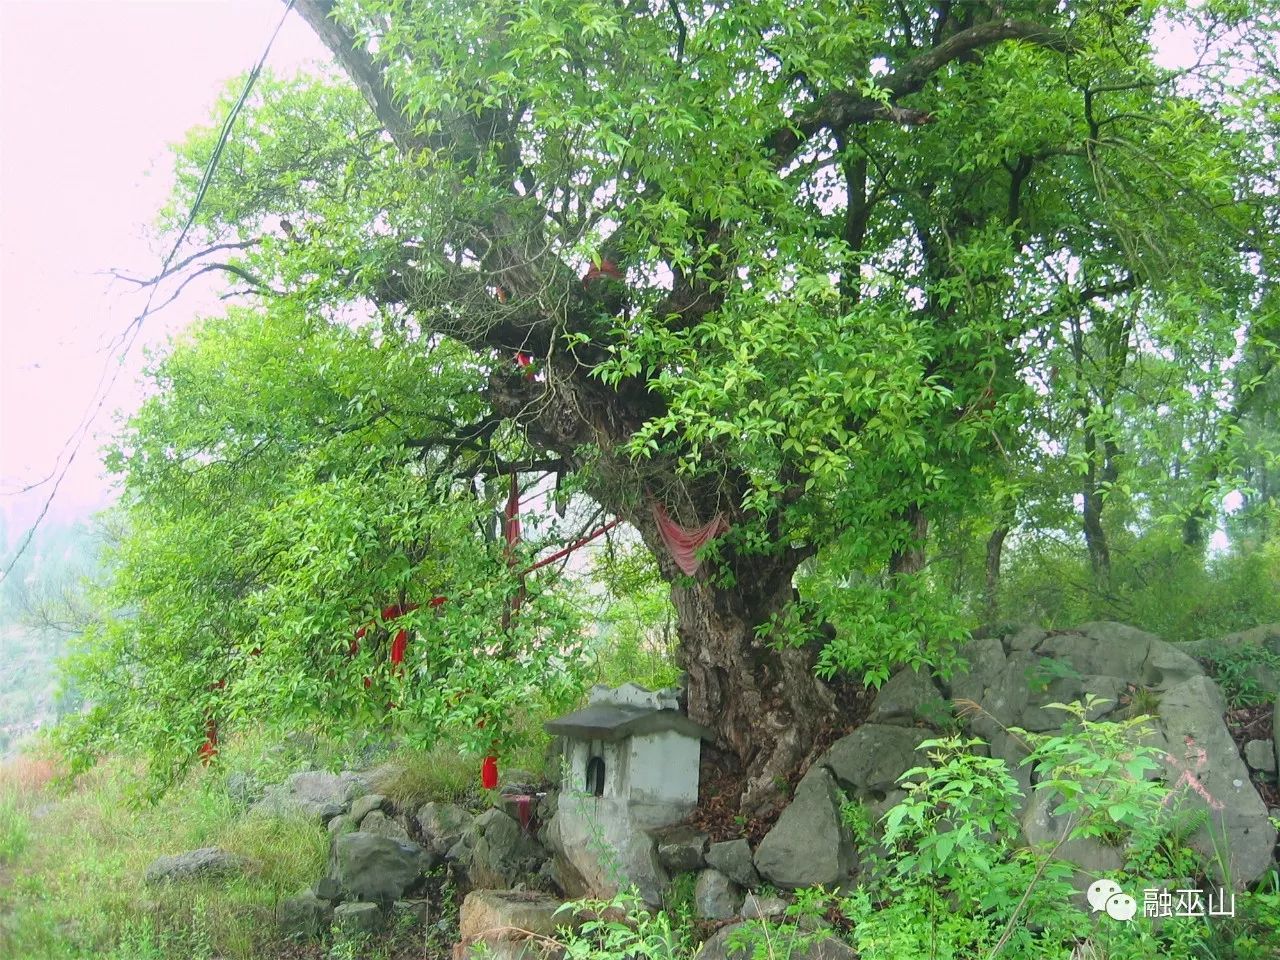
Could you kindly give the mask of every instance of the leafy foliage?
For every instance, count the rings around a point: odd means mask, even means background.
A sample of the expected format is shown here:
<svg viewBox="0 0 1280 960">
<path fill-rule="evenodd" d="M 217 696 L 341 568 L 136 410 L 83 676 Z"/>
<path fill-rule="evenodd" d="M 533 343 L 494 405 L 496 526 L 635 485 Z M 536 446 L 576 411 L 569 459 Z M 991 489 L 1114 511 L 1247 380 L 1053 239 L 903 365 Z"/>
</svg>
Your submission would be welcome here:
<svg viewBox="0 0 1280 960">
<path fill-rule="evenodd" d="M 406 440 L 462 413 L 476 373 L 448 342 L 421 353 L 390 329 L 322 322 L 283 308 L 267 316 L 241 310 L 193 330 L 149 373 L 159 387 L 109 454 L 109 464 L 127 472 L 129 535 L 110 558 L 117 575 L 101 603 L 120 614 L 87 633 L 70 678 L 90 694 L 93 707 L 65 731 L 70 745 L 143 745 L 176 766 L 156 770 L 163 779 L 187 762 L 204 736 L 208 717 L 228 721 L 264 715 L 285 726 L 322 714 L 372 729 L 385 725 L 426 746 L 444 730 L 463 732 L 477 752 L 502 739 L 528 705 L 566 703 L 578 690 L 576 619 L 554 594 L 527 607 L 506 635 L 495 629 L 516 588 L 497 545 L 481 532 L 490 511 L 467 487 L 441 481 Z M 392 629 L 413 631 L 402 671 L 388 662 Z M 412 602 L 420 606 L 386 627 L 379 609 Z M 554 578 L 546 575 L 529 586 L 537 594 Z M 358 629 L 373 627 L 356 643 Z"/>
<path fill-rule="evenodd" d="M 1223 490 L 1247 470 L 1265 472 L 1272 429 L 1254 414 L 1271 388 L 1276 343 L 1275 8 L 1271 1 L 1101 3 L 787 2 L 623 5 L 602 1 L 299 0 L 351 79 L 264 80 L 197 214 L 188 266 L 225 273 L 244 305 L 200 325 L 150 372 L 155 396 L 125 427 L 108 461 L 122 475 L 130 527 L 104 607 L 117 614 L 88 638 L 73 674 L 96 706 L 70 735 L 86 755 L 107 745 L 147 746 L 165 777 L 189 761 L 208 717 L 275 713 L 374 724 L 385 716 L 423 742 L 452 729 L 479 752 L 504 736 L 520 704 L 569 699 L 580 681 L 575 586 L 542 570 L 516 618 L 507 615 L 520 586 L 491 531 L 504 480 L 541 478 L 635 527 L 672 594 L 695 715 L 717 724 L 763 787 L 795 767 L 821 697 L 813 678 L 851 670 L 874 685 L 897 663 L 942 665 L 976 618 L 972 541 L 1000 534 L 982 563 L 988 610 L 997 607 L 999 544 L 1053 536 L 1088 554 L 1088 585 L 1109 601 L 1128 528 L 1183 527 L 1182 542 L 1201 552 Z M 704 572 L 686 577 L 661 545 L 654 503 L 687 526 L 724 515 L 731 529 L 703 552 Z M 396 622 L 418 633 L 402 678 L 385 663 L 386 625 L 350 656 L 352 635 L 386 606 L 433 599 Z M 161 226 L 181 223 L 215 143 L 204 128 L 177 149 L 178 190 Z M 1195 64 L 1171 69 L 1156 54 L 1165 30 L 1179 29 L 1201 48 Z M 531 545 L 575 539 L 545 503 Z M 791 741 L 771 735 L 769 722 L 798 728 Z"/>
</svg>

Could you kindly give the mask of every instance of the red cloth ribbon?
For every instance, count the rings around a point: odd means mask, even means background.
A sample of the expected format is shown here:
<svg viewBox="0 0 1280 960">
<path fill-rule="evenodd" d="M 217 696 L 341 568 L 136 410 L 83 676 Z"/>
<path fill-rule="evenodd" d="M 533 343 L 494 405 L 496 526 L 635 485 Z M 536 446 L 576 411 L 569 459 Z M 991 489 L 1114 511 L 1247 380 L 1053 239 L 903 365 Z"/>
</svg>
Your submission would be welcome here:
<svg viewBox="0 0 1280 960">
<path fill-rule="evenodd" d="M 398 666 L 403 663 L 407 649 L 408 633 L 407 629 L 401 629 L 394 635 L 389 657 L 391 663 Z M 416 603 L 409 602 L 404 604 L 395 604 L 382 608 L 381 619 L 385 622 L 399 618 L 419 607 Z M 360 642 L 366 635 L 370 625 L 363 625 L 357 629 L 349 647 L 349 656 L 355 657 L 360 651 Z M 445 602 L 446 598 L 438 596 L 429 601 L 429 606 L 436 608 Z M 372 681 L 367 676 L 363 681 L 366 688 L 370 687 Z"/>
<path fill-rule="evenodd" d="M 218 723 L 216 719 L 210 718 L 206 721 L 206 739 L 201 745 L 198 752 L 204 766 L 210 765 L 218 752 L 219 735 L 218 728 Z"/>
<path fill-rule="evenodd" d="M 525 794 L 514 797 L 519 822 L 523 830 L 527 832 L 532 818 L 531 796 Z"/>
<path fill-rule="evenodd" d="M 503 532 L 505 541 L 504 552 L 508 565 L 514 567 L 517 558 L 516 551 L 521 538 L 520 503 L 520 493 L 517 473 L 510 474 L 508 499 L 504 510 Z M 504 630 L 509 629 L 512 617 L 519 611 L 526 594 L 522 576 L 519 589 L 513 598 L 509 609 L 503 612 L 502 625 Z"/>
<path fill-rule="evenodd" d="M 484 789 L 493 789 L 497 787 L 498 783 L 498 766 L 497 757 L 491 754 L 485 757 L 481 769 L 481 784 Z"/>
<path fill-rule="evenodd" d="M 692 529 L 685 528 L 673 521 L 663 505 L 655 501 L 652 505 L 652 513 L 662 540 L 679 568 L 687 575 L 694 576 L 699 568 L 698 552 L 705 544 L 731 529 L 723 513 L 718 513 L 714 519 L 705 525 Z"/>
<path fill-rule="evenodd" d="M 624 281 L 624 275 L 616 263 L 609 259 L 602 257 L 598 265 L 593 262 L 588 268 L 582 279 L 582 288 L 587 289 L 591 282 L 606 277 L 620 282 Z"/>
</svg>

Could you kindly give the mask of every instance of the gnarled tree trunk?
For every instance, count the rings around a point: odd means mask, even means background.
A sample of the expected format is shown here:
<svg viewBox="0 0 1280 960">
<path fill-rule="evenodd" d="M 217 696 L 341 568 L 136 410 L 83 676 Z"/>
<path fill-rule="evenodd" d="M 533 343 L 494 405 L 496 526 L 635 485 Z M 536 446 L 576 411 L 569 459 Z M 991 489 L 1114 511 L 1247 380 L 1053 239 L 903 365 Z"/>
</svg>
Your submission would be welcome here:
<svg viewBox="0 0 1280 960">
<path fill-rule="evenodd" d="M 693 719 L 717 731 L 721 746 L 735 754 L 748 774 L 739 809 L 746 815 L 764 814 L 782 804 L 787 779 L 812 751 L 821 725 L 834 711 L 834 698 L 814 673 L 815 651 L 810 647 L 776 649 L 758 630 L 793 600 L 792 563 L 781 562 L 766 574 L 732 589 L 717 587 L 703 576 L 696 579 L 677 578 L 672 585 L 672 599 L 678 613 L 681 667 L 688 673 L 688 712 Z"/>
</svg>

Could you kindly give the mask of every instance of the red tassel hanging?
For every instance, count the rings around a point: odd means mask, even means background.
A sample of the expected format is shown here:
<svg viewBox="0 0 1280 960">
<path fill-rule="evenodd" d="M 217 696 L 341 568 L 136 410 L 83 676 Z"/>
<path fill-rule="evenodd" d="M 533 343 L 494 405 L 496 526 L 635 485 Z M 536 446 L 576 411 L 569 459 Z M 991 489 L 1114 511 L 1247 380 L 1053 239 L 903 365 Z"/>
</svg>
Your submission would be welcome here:
<svg viewBox="0 0 1280 960">
<path fill-rule="evenodd" d="M 510 476 L 508 497 L 504 512 L 503 530 L 505 543 L 504 552 L 508 565 L 514 567 L 517 557 L 517 548 L 521 538 L 520 503 L 520 493 L 517 473 L 513 472 Z M 510 628 L 512 618 L 519 610 L 526 594 L 522 576 L 521 582 L 516 594 L 513 598 L 509 609 L 503 612 L 502 626 L 505 631 Z"/>
<path fill-rule="evenodd" d="M 399 665 L 403 663 L 407 647 L 408 637 L 408 630 L 399 630 L 393 641 L 390 653 L 390 662 L 394 665 Z"/>
<path fill-rule="evenodd" d="M 496 788 L 498 784 L 498 764 L 497 757 L 491 754 L 484 759 L 481 770 L 481 783 L 483 788 L 490 790 Z"/>
<path fill-rule="evenodd" d="M 533 357 L 521 351 L 517 351 L 515 355 L 515 362 L 518 368 L 523 371 L 524 379 L 529 380 L 535 379 L 535 372 L 533 366 Z"/>
<path fill-rule="evenodd" d="M 503 531 L 505 543 L 504 551 L 510 562 L 514 556 L 515 550 L 521 539 L 520 504 L 518 478 L 514 471 L 509 477 L 509 491 L 504 513 Z"/>
<path fill-rule="evenodd" d="M 217 720 L 210 717 L 206 723 L 206 740 L 201 744 L 198 753 L 204 766 L 210 765 L 218 752 L 218 744 L 219 740 Z"/>
<path fill-rule="evenodd" d="M 620 282 L 625 281 L 625 276 L 616 263 L 606 257 L 602 257 L 598 264 L 592 262 L 589 266 L 581 281 L 584 290 L 588 288 L 593 281 L 606 278 Z"/>
</svg>

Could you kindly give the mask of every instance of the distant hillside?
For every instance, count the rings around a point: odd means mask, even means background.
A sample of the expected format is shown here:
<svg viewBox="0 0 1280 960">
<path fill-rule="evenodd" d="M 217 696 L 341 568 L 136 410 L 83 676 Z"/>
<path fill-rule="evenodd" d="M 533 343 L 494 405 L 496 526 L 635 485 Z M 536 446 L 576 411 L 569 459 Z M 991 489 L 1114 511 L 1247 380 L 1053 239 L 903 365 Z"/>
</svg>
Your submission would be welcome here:
<svg viewBox="0 0 1280 960">
<path fill-rule="evenodd" d="M 92 616 L 85 599 L 84 582 L 98 571 L 102 535 L 99 528 L 85 523 L 54 524 L 41 528 L 10 574 L 0 585 L 0 757 L 13 752 L 32 733 L 54 721 L 66 704 L 59 704 L 57 662 L 65 651 L 68 641 L 80 631 Z"/>
<path fill-rule="evenodd" d="M 26 736 L 56 719 L 55 701 L 57 688 L 56 659 L 62 652 L 67 639 L 48 631 L 36 631 L 11 623 L 0 627 L 0 757 L 12 752 Z"/>
</svg>

